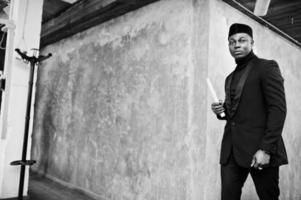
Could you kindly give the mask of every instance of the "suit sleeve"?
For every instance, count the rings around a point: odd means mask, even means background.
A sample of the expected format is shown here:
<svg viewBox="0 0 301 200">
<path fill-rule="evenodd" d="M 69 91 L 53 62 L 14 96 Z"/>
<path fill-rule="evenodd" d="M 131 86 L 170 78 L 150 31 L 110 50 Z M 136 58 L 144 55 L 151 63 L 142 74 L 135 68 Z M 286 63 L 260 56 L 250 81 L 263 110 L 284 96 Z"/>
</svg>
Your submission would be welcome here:
<svg viewBox="0 0 301 200">
<path fill-rule="evenodd" d="M 286 105 L 284 85 L 284 80 L 279 69 L 278 64 L 274 61 L 272 61 L 265 66 L 264 67 L 264 72 L 262 78 L 262 86 L 267 112 L 267 120 L 266 125 L 265 134 L 262 140 L 260 148 L 261 149 L 268 152 L 272 154 L 276 152 L 276 143 L 281 137 L 282 132 L 286 115 Z"/>
</svg>

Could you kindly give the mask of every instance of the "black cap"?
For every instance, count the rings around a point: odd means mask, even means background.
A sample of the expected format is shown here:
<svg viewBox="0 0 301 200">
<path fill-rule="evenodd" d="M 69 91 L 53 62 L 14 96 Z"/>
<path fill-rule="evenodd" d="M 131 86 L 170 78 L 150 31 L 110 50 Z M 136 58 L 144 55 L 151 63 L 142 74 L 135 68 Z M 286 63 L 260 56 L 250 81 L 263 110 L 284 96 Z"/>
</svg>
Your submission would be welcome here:
<svg viewBox="0 0 301 200">
<path fill-rule="evenodd" d="M 253 37 L 252 30 L 253 29 L 249 26 L 245 24 L 243 24 L 235 23 L 231 25 L 229 31 L 228 38 L 233 35 L 237 33 L 245 33 L 251 36 L 252 37 Z"/>
</svg>

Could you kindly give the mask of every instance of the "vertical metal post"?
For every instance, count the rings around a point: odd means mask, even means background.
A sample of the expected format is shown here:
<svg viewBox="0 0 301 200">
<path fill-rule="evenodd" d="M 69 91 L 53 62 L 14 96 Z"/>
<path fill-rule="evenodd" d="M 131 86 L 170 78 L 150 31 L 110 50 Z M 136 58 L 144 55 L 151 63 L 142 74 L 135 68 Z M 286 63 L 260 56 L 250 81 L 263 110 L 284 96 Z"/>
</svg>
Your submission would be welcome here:
<svg viewBox="0 0 301 200">
<path fill-rule="evenodd" d="M 50 57 L 51 55 L 52 54 L 48 54 L 48 56 L 41 56 L 36 57 L 37 49 L 34 49 L 34 53 L 32 57 L 27 56 L 26 53 L 22 53 L 19 49 L 16 49 L 16 52 L 20 55 L 23 60 L 29 62 L 30 64 L 30 68 L 29 81 L 28 88 L 27 105 L 26 110 L 25 125 L 24 132 L 23 145 L 22 156 L 21 160 L 11 162 L 11 165 L 21 165 L 20 177 L 19 186 L 18 196 L 18 200 L 23 200 L 24 181 L 26 165 L 32 165 L 37 161 L 31 160 L 26 160 L 27 152 L 28 139 L 30 122 L 31 106 L 32 97 L 33 83 L 35 69 L 35 65 Z"/>
<path fill-rule="evenodd" d="M 23 142 L 22 159 L 22 163 L 26 163 L 27 148 L 28 140 L 29 127 L 30 123 L 31 104 L 32 94 L 33 80 L 34 76 L 35 64 L 36 63 L 32 62 L 30 64 L 30 74 L 28 86 L 28 90 L 27 103 L 26 112 L 25 125 Z M 18 198 L 22 200 L 23 198 L 24 181 L 25 175 L 25 165 L 21 165 L 20 180 L 19 185 L 19 189 Z"/>
</svg>

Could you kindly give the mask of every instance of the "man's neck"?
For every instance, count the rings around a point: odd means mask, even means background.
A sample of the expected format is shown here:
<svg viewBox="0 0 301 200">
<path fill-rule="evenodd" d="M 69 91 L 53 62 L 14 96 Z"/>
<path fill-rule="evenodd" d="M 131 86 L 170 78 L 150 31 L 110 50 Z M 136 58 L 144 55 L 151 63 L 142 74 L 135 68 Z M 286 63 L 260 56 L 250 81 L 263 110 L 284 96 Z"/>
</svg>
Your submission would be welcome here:
<svg viewBox="0 0 301 200">
<path fill-rule="evenodd" d="M 256 55 L 252 52 L 254 51 L 252 49 L 249 54 L 242 58 L 235 59 L 236 64 L 239 66 L 239 65 L 243 65 L 249 62 L 249 60 L 250 60 Z"/>
</svg>

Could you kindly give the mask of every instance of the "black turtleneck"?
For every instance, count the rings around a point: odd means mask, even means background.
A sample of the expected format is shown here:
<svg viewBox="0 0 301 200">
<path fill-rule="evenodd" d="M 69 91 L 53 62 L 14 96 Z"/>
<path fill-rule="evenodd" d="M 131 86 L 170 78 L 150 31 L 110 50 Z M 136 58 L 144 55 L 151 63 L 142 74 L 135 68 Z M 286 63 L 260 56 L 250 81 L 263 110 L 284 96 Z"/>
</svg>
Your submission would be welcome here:
<svg viewBox="0 0 301 200">
<path fill-rule="evenodd" d="M 242 66 L 246 66 L 246 65 L 255 55 L 252 50 L 251 50 L 249 54 L 246 56 L 242 58 L 236 59 L 235 60 L 235 61 L 237 65 L 236 69 L 242 67 Z"/>
<path fill-rule="evenodd" d="M 248 55 L 244 57 L 239 59 L 235 59 L 235 61 L 237 65 L 233 73 L 233 75 L 230 88 L 230 94 L 231 102 L 233 102 L 233 99 L 235 95 L 235 89 L 243 73 L 245 68 L 251 59 L 255 57 L 255 55 L 252 50 Z"/>
</svg>

